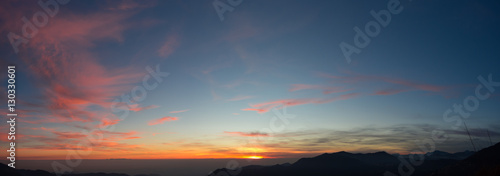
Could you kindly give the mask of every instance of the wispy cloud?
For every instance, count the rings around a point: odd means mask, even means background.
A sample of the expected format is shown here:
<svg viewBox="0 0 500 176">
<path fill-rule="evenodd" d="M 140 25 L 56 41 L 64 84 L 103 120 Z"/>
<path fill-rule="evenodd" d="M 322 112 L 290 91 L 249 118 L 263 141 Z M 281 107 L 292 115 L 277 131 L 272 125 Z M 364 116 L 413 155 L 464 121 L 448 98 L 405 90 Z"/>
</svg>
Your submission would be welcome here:
<svg viewBox="0 0 500 176">
<path fill-rule="evenodd" d="M 409 91 L 409 89 L 384 89 L 386 90 L 381 90 L 375 91 L 375 93 L 373 94 L 378 95 L 388 95 L 397 94 L 402 92 Z"/>
<path fill-rule="evenodd" d="M 323 93 L 326 94 L 337 93 L 349 91 L 354 89 L 348 89 L 341 87 L 329 86 L 319 85 L 301 84 L 292 84 L 292 87 L 288 90 L 291 92 L 302 90 L 323 90 Z"/>
<path fill-rule="evenodd" d="M 340 75 L 333 75 L 325 73 L 318 73 L 319 76 L 332 79 L 332 83 L 341 83 L 352 86 L 357 83 L 378 82 L 387 83 L 393 87 L 398 87 L 396 88 L 382 89 L 378 89 L 373 87 L 373 95 L 390 95 L 410 91 L 425 91 L 430 92 L 441 93 L 445 90 L 451 89 L 451 86 L 431 85 L 433 84 L 420 83 L 415 81 L 404 79 L 399 78 L 378 76 L 370 75 L 364 75 L 347 71 L 344 71 L 344 74 Z"/>
<path fill-rule="evenodd" d="M 86 140 L 90 137 L 95 139 L 95 136 L 102 136 L 99 143 L 95 143 L 94 145 L 100 145 L 100 143 L 106 143 L 140 138 L 135 131 L 125 132 L 115 132 L 104 130 L 100 130 L 92 131 L 92 133 L 75 132 L 67 131 L 63 131 L 52 128 L 38 127 L 40 128 L 31 128 L 30 130 L 36 131 L 36 135 L 22 135 L 21 140 L 28 143 L 26 147 L 40 146 L 40 143 L 45 144 L 45 146 L 55 146 L 65 144 L 70 144 L 77 143 L 77 141 Z M 64 150 L 68 148 L 54 147 L 55 148 L 48 147 L 50 148 L 40 148 L 38 149 L 57 150 Z M 101 148 L 94 146 L 94 150 L 98 151 L 107 150 L 106 148 Z M 78 150 L 82 148 L 74 148 Z M 128 146 L 125 143 L 124 146 Z"/>
<path fill-rule="evenodd" d="M 308 104 L 321 104 L 328 103 L 340 100 L 344 100 L 357 97 L 357 96 L 362 95 L 359 93 L 348 93 L 350 94 L 345 94 L 340 96 L 329 98 L 319 98 L 297 99 L 285 99 L 268 102 L 266 102 L 250 105 L 253 108 L 246 108 L 241 110 L 246 111 L 256 111 L 259 113 L 263 113 L 267 112 L 273 108 L 281 108 L 284 106 L 290 107 L 293 106 Z"/>
<path fill-rule="evenodd" d="M 411 151 L 419 150 L 419 145 L 418 141 L 428 139 L 432 136 L 433 130 L 440 129 L 439 126 L 427 124 L 398 124 L 400 125 L 369 127 L 359 127 L 346 130 L 330 129 L 316 129 L 277 133 L 272 136 L 280 139 L 261 144 L 261 147 L 272 148 L 278 151 L 306 151 L 309 153 L 322 152 L 326 151 L 331 152 L 339 151 L 362 152 L 367 152 L 386 151 L 392 153 L 408 153 Z M 447 135 L 447 139 L 445 143 L 436 144 L 437 149 L 452 152 L 457 152 L 469 149 L 470 144 L 466 130 L 442 130 Z M 486 129 L 471 128 L 469 130 L 474 141 L 480 144 L 487 144 L 482 146 L 489 146 Z M 500 132 L 489 129 L 491 137 L 496 137 L 500 136 Z M 269 153 L 268 155 L 274 155 Z"/>
<path fill-rule="evenodd" d="M 180 42 L 179 41 L 179 35 L 177 34 L 173 34 L 168 36 L 165 42 L 157 51 L 159 56 L 165 58 L 172 54 L 177 48 L 178 47 Z"/>
<path fill-rule="evenodd" d="M 165 122 L 170 121 L 174 121 L 178 120 L 178 117 L 165 116 L 167 117 L 163 117 L 158 119 L 152 120 L 148 122 L 148 125 L 152 126 L 153 125 L 163 124 Z"/>
<path fill-rule="evenodd" d="M 242 100 L 249 99 L 253 98 L 253 96 L 242 96 L 241 95 L 234 97 L 226 100 L 229 101 L 238 101 Z"/>
<path fill-rule="evenodd" d="M 91 49 L 100 41 L 123 42 L 123 32 L 130 27 L 126 21 L 133 13 L 119 13 L 99 12 L 90 14 L 73 14 L 69 13 L 50 20 L 50 24 L 38 31 L 36 37 L 30 39 L 29 43 L 20 48 L 22 53 L 19 58 L 25 63 L 29 71 L 36 79 L 35 86 L 40 99 L 34 98 L 33 101 L 43 101 L 43 104 L 31 103 L 35 106 L 26 106 L 31 110 L 38 111 L 36 116 L 31 116 L 25 120 L 36 123 L 45 122 L 61 123 L 74 122 L 100 122 L 102 117 L 109 115 L 109 110 L 114 99 L 126 91 L 131 89 L 134 83 L 139 82 L 144 73 L 141 68 L 137 68 L 133 66 L 111 68 L 104 66 L 95 53 Z"/>
<path fill-rule="evenodd" d="M 112 119 L 104 118 L 102 119 L 101 120 L 101 124 L 99 124 L 103 127 L 117 124 L 122 120 L 118 119 Z"/>
<path fill-rule="evenodd" d="M 259 132 L 232 132 L 224 131 L 224 133 L 238 136 L 251 137 L 259 137 L 257 136 L 268 137 L 269 135 L 270 134 Z"/>
<path fill-rule="evenodd" d="M 132 0 L 125 0 L 121 1 L 110 1 L 108 2 L 111 7 L 107 9 L 110 10 L 117 10 L 121 11 L 134 10 L 147 8 L 155 6 L 157 3 L 156 1 L 152 1 L 140 2 Z"/>
<path fill-rule="evenodd" d="M 189 111 L 191 109 L 184 109 L 186 110 L 172 111 L 169 113 L 180 113 Z"/>
<path fill-rule="evenodd" d="M 137 104 L 134 104 L 129 110 L 136 112 L 142 111 L 150 109 L 158 108 L 160 106 L 155 105 L 151 105 L 143 107 L 141 107 Z"/>
</svg>

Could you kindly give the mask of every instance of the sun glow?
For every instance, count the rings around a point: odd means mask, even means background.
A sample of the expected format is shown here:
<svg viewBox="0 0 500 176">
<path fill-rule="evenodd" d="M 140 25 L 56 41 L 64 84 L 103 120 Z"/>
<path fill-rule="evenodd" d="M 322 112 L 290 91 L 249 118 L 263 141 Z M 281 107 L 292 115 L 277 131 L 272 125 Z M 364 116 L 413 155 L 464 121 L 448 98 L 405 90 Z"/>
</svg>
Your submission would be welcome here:
<svg viewBox="0 0 500 176">
<path fill-rule="evenodd" d="M 246 156 L 243 158 L 250 159 L 261 159 L 264 157 L 260 156 Z"/>
</svg>

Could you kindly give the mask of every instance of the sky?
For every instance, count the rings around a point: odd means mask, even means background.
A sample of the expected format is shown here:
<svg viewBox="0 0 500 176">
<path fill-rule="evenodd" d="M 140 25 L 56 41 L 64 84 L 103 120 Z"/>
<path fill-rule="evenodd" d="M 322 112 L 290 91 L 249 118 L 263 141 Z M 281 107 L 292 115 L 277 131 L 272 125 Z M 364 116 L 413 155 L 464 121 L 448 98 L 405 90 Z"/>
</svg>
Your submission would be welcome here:
<svg viewBox="0 0 500 176">
<path fill-rule="evenodd" d="M 35 1 L 2 1 L 0 8 L 0 45 L 2 93 L 7 89 L 6 65 L 16 65 L 17 109 L 16 142 L 18 159 L 33 160 L 64 159 L 72 152 L 85 159 L 127 158 L 132 159 L 264 158 L 295 158 L 340 151 L 363 152 L 384 151 L 403 154 L 425 152 L 422 146 L 427 143 L 439 150 L 451 152 L 480 149 L 500 141 L 500 81 L 499 60 L 500 2 L 450 0 L 437 2 L 428 0 L 354 1 L 313 1 L 265 0 L 219 1 L 204 0 L 190 1 L 75 1 L 62 2 L 44 8 Z M 2 149 L 7 146 L 8 123 L 0 125 Z M 473 146 L 463 122 L 467 123 Z M 9 154 L 3 151 L 0 156 L 4 157 Z M 6 100 L 6 92 L 0 97 Z"/>
</svg>

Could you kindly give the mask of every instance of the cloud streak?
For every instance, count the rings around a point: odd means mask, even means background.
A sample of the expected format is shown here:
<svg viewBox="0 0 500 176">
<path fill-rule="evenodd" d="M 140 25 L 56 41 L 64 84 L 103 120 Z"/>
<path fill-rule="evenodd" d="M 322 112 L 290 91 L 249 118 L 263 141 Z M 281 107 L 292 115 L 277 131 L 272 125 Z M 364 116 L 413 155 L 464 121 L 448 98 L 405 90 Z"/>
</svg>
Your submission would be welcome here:
<svg viewBox="0 0 500 176">
<path fill-rule="evenodd" d="M 337 93 L 349 91 L 354 89 L 346 89 L 342 87 L 327 86 L 319 85 L 301 84 L 292 84 L 292 87 L 288 90 L 291 92 L 302 90 L 323 90 L 323 93 L 326 94 Z"/>
<path fill-rule="evenodd" d="M 169 56 L 176 50 L 180 43 L 179 40 L 179 35 L 177 34 L 171 34 L 173 35 L 169 35 L 166 40 L 163 44 L 157 51 L 159 56 L 163 58 L 167 58 Z"/>
<path fill-rule="evenodd" d="M 165 117 L 164 117 L 157 119 L 152 120 L 148 122 L 148 125 L 152 126 L 153 125 L 164 124 L 162 123 L 170 121 L 174 121 L 178 120 L 178 117 L 175 117 L 167 116 Z"/>
<path fill-rule="evenodd" d="M 224 133 L 233 135 L 237 136 L 250 137 L 268 137 L 269 135 L 270 134 L 259 132 L 232 132 L 224 131 Z"/>
<path fill-rule="evenodd" d="M 139 107 L 139 105 L 137 104 L 135 104 L 131 106 L 132 107 L 128 109 L 135 112 L 137 112 L 142 111 L 150 109 L 158 108 L 160 106 L 155 105 L 151 105 L 143 107 Z"/>
<path fill-rule="evenodd" d="M 451 86 L 444 86 L 436 85 L 421 83 L 415 81 L 389 77 L 366 75 L 345 71 L 344 70 L 345 75 L 332 75 L 325 73 L 318 73 L 319 76 L 332 79 L 332 83 L 341 83 L 345 84 L 350 85 L 361 83 L 374 82 L 378 82 L 387 83 L 392 85 L 392 87 L 396 86 L 397 88 L 384 89 L 378 90 L 374 90 L 372 95 L 391 95 L 409 91 L 425 91 L 430 92 L 441 93 L 445 90 L 449 89 Z M 312 88 L 318 88 L 316 87 L 309 87 Z M 298 87 L 297 89 L 302 87 Z"/>
<path fill-rule="evenodd" d="M 247 99 L 250 99 L 254 97 L 252 96 L 240 96 L 242 95 L 238 96 L 228 99 L 227 101 L 239 101 Z"/>
<path fill-rule="evenodd" d="M 184 109 L 186 110 L 172 111 L 168 113 L 180 113 L 189 111 L 191 109 Z"/>
<path fill-rule="evenodd" d="M 244 111 L 255 111 L 259 113 L 263 113 L 267 112 L 273 108 L 277 108 L 279 109 L 285 106 L 289 107 L 294 106 L 308 104 L 321 104 L 328 103 L 341 100 L 345 100 L 357 97 L 361 95 L 360 93 L 348 93 L 350 94 L 346 94 L 339 96 L 331 98 L 318 98 L 296 99 L 285 99 L 268 102 L 266 102 L 250 105 L 252 107 L 250 108 L 241 109 Z"/>
</svg>

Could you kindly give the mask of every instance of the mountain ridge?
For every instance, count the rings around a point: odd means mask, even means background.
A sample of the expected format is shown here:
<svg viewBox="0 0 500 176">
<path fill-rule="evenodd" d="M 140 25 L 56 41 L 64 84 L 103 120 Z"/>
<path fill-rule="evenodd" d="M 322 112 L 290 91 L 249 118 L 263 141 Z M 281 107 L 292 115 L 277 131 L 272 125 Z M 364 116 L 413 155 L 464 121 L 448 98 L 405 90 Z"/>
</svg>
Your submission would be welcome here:
<svg viewBox="0 0 500 176">
<path fill-rule="evenodd" d="M 309 158 L 302 158 L 291 164 L 287 165 L 258 166 L 256 165 L 242 167 L 238 173 L 234 174 L 235 170 L 229 170 L 225 168 L 214 170 L 209 176 L 227 175 L 236 176 L 269 176 L 273 175 L 302 176 L 313 175 L 317 176 L 338 175 L 360 176 L 383 175 L 388 171 L 394 173 L 398 173 L 398 167 L 401 162 L 400 159 L 404 159 L 408 160 L 409 155 L 390 154 L 384 151 L 369 153 L 351 153 L 344 151 L 333 153 L 325 153 Z M 429 176 L 438 170 L 457 163 L 464 159 L 468 159 L 476 152 L 467 151 L 451 153 L 437 150 L 425 154 L 425 160 L 422 165 L 416 166 L 412 176 Z"/>
</svg>

